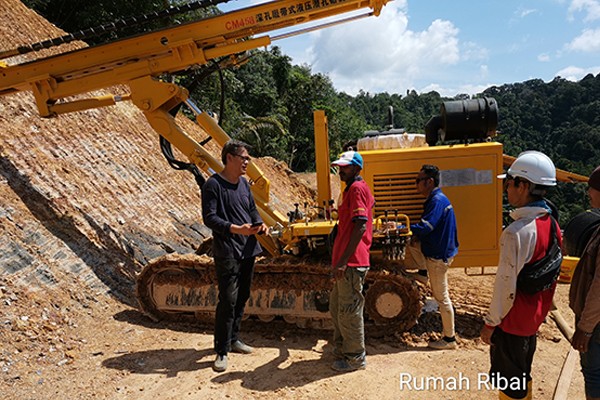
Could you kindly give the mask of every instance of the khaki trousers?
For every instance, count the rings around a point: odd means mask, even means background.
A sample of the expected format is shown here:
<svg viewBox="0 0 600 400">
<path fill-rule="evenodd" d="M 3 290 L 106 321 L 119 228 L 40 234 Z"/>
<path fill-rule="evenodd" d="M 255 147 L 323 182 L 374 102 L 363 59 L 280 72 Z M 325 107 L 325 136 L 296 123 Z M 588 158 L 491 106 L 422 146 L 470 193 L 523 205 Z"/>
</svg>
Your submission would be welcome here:
<svg viewBox="0 0 600 400">
<path fill-rule="evenodd" d="M 425 269 L 428 271 L 429 281 L 434 299 L 436 300 L 439 306 L 443 329 L 443 333 L 445 337 L 454 337 L 455 333 L 455 323 L 453 306 L 449 295 L 447 273 L 450 266 L 454 258 L 450 258 L 447 263 L 442 260 L 425 257 L 421 250 L 420 242 L 416 242 L 411 241 L 407 248 L 407 252 L 404 264 L 407 269 Z"/>
<path fill-rule="evenodd" d="M 363 363 L 365 359 L 365 342 L 363 313 L 365 300 L 363 293 L 363 287 L 368 268 L 364 268 L 348 267 L 344 274 L 344 278 L 335 281 L 330 297 L 330 302 L 329 306 L 334 327 L 333 340 L 335 354 L 343 355 L 350 363 Z"/>
</svg>

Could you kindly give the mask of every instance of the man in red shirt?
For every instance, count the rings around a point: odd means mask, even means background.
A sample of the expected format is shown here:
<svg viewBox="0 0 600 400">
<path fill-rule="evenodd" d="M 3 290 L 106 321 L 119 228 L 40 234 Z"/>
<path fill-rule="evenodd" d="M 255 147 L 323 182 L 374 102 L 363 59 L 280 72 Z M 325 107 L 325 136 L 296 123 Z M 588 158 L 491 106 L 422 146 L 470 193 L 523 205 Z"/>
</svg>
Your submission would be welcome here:
<svg viewBox="0 0 600 400">
<path fill-rule="evenodd" d="M 332 257 L 332 266 L 335 279 L 334 286 L 330 296 L 330 309 L 334 326 L 333 342 L 336 359 L 332 366 L 335 371 L 348 372 L 366 368 L 363 312 L 365 300 L 362 291 L 366 275 L 370 265 L 369 252 L 372 240 L 372 226 L 374 198 L 368 186 L 360 175 L 363 165 L 362 155 L 354 151 L 347 151 L 341 155 L 339 159 L 331 163 L 332 166 L 338 166 L 340 178 L 346 185 L 341 202 L 338 206 L 338 230 L 334 243 Z"/>
</svg>

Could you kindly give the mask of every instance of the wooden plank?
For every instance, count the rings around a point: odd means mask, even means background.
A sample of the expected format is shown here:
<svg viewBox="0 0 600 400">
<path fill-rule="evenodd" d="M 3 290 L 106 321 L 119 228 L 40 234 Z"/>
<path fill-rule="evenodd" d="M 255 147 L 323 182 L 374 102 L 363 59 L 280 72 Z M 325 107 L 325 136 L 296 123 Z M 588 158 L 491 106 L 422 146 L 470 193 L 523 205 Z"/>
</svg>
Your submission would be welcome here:
<svg viewBox="0 0 600 400">
<path fill-rule="evenodd" d="M 568 394 L 573 373 L 575 366 L 579 360 L 579 356 L 578 351 L 570 347 L 569 351 L 561 369 L 561 371 L 554 391 L 553 400 L 568 400 Z"/>
</svg>

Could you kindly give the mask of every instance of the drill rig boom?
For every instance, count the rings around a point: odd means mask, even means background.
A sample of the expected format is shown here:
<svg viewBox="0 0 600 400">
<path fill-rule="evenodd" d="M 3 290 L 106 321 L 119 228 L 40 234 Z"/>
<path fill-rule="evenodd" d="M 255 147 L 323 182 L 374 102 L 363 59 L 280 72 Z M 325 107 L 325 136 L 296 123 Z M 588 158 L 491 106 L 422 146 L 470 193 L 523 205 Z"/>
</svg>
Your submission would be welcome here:
<svg viewBox="0 0 600 400">
<path fill-rule="evenodd" d="M 178 72 L 214 61 L 227 64 L 237 64 L 241 53 L 269 45 L 272 38 L 264 33 L 354 12 L 366 8 L 372 9 L 363 16 L 378 15 L 388 0 L 276 0 L 169 28 L 109 43 L 65 53 L 21 64 L 0 68 L 0 95 L 7 95 L 20 91 L 32 91 L 41 117 L 50 117 L 65 113 L 113 105 L 120 101 L 132 101 L 145 115 L 153 129 L 184 154 L 190 161 L 209 175 L 222 169 L 221 162 L 206 151 L 203 146 L 186 134 L 176 123 L 171 111 L 183 103 L 190 107 L 201 127 L 222 147 L 230 138 L 209 115 L 196 107 L 191 101 L 185 88 L 160 80 L 161 75 Z M 287 219 L 269 206 L 269 182 L 257 166 L 251 164 L 248 169 L 257 206 L 264 221 L 269 225 L 285 224 Z M 91 96 L 91 91 L 105 89 L 118 84 L 128 84 L 131 93 L 122 95 Z M 261 244 L 274 256 L 278 251 L 272 241 L 261 237 Z M 17 50 L 0 52 L 0 54 L 14 54 Z"/>
<path fill-rule="evenodd" d="M 65 113 L 113 105 L 118 101 L 131 101 L 143 112 L 153 129 L 208 175 L 222 170 L 221 161 L 213 156 L 199 143 L 185 133 L 176 123 L 174 115 L 181 103 L 187 105 L 196 116 L 197 123 L 222 147 L 230 138 L 212 117 L 192 104 L 186 88 L 161 80 L 161 75 L 179 72 L 211 62 L 232 65 L 240 63 L 240 53 L 269 45 L 273 39 L 265 33 L 332 17 L 353 14 L 360 9 L 371 8 L 361 16 L 378 15 L 388 0 L 277 0 L 154 32 L 15 65 L 0 65 L 0 96 L 22 91 L 32 91 L 41 117 L 53 117 Z M 266 321 L 279 315 L 301 327 L 311 323 L 323 327 L 329 320 L 327 300 L 331 284 L 328 264 L 322 256 L 319 262 L 298 260 L 290 264 L 282 257 L 271 262 L 258 263 L 255 272 L 255 283 L 248 311 Z M 163 257 L 146 265 L 137 278 L 137 296 L 143 311 L 155 319 L 188 314 L 213 313 L 215 285 L 211 260 L 204 262 L 190 255 L 189 260 L 179 257 Z M 274 256 L 301 248 L 309 253 L 326 242 L 334 221 L 297 223 L 286 218 L 269 205 L 269 182 L 255 164 L 250 164 L 247 171 L 257 207 L 265 224 L 283 229 L 278 236 L 258 235 L 262 246 Z M 366 298 L 368 321 L 380 333 L 386 330 L 405 330 L 413 326 L 419 314 L 419 298 L 415 285 L 403 276 L 382 271 L 372 271 L 369 276 Z M 129 87 L 128 94 L 96 96 L 91 92 L 121 84 Z M 316 121 L 326 139 L 326 118 L 322 114 Z M 356 15 L 349 18 L 328 22 L 321 27 L 356 19 Z M 21 52 L 8 50 L 0 55 L 15 55 Z M 309 27 L 299 33 L 319 28 Z"/>
</svg>

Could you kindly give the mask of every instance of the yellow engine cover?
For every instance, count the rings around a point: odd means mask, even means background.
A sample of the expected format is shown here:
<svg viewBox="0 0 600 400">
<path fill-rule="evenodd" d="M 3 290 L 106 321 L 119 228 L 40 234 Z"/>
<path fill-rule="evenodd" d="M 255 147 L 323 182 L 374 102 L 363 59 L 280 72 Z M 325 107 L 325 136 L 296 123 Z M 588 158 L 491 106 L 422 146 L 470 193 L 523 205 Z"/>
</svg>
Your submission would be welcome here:
<svg viewBox="0 0 600 400">
<path fill-rule="evenodd" d="M 451 267 L 495 266 L 498 262 L 499 252 L 499 238 L 502 231 L 502 181 L 496 177 L 503 172 L 503 159 L 502 144 L 494 142 L 473 144 L 361 151 L 364 161 L 364 168 L 361 174 L 372 190 L 376 200 L 375 215 L 383 215 L 386 209 L 391 217 L 397 209 L 398 213 L 408 215 L 413 223 L 419 221 L 423 210 L 424 197 L 416 191 L 415 179 L 423 164 L 435 164 L 440 170 L 440 186 L 453 205 L 457 219 L 459 251 Z"/>
</svg>

